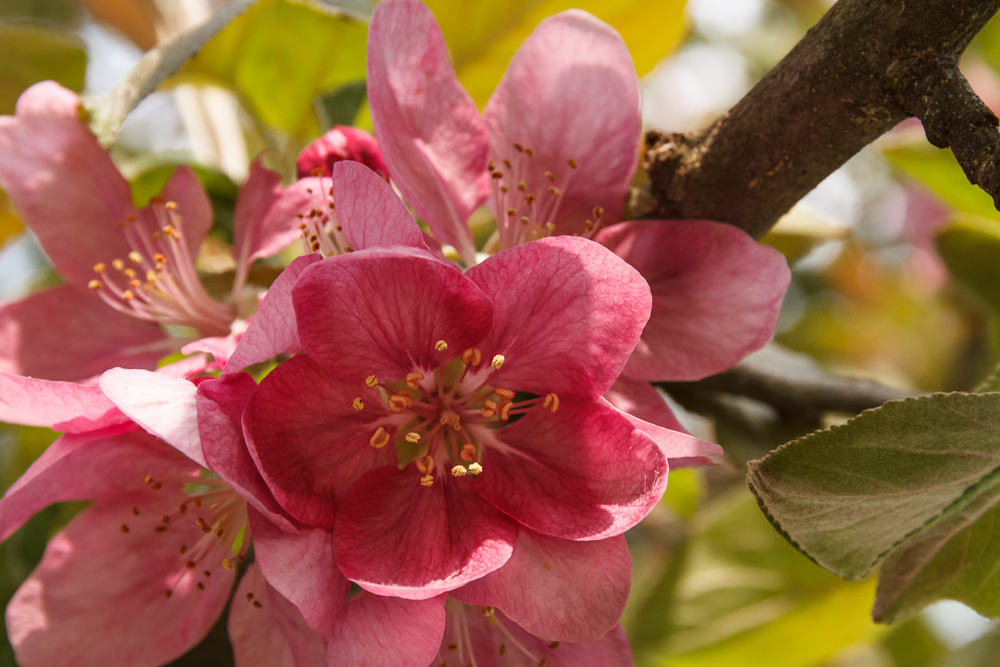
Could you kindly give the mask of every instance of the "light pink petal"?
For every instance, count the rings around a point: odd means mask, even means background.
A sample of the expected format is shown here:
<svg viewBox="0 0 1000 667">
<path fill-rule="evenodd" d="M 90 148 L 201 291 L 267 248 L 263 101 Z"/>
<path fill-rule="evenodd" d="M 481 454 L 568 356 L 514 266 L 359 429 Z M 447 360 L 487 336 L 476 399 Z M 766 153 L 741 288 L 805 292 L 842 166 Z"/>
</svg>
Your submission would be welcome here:
<svg viewBox="0 0 1000 667">
<path fill-rule="evenodd" d="M 408 0 L 381 3 L 372 14 L 369 30 L 367 69 L 368 97 L 373 124 L 383 157 L 403 197 L 428 225 L 440 241 L 453 245 L 470 265 L 475 251 L 466 220 L 488 198 L 489 176 L 486 169 L 488 141 L 485 126 L 474 103 L 455 76 L 441 32 L 431 12 L 422 3 Z"/>
<path fill-rule="evenodd" d="M 228 627 L 237 667 L 327 667 L 326 650 L 323 640 L 309 628 L 298 609 L 267 583 L 259 565 L 253 562 L 247 569 L 236 590 L 230 608 Z"/>
<path fill-rule="evenodd" d="M 243 435 L 242 418 L 246 405 L 257 386 L 252 377 L 242 373 L 228 375 L 220 379 L 209 379 L 198 383 L 196 394 L 196 405 L 199 434 L 206 465 L 212 472 L 216 473 L 270 521 L 285 526 L 291 525 L 264 481 L 248 451 Z"/>
<path fill-rule="evenodd" d="M 89 433 L 63 435 L 55 441 L 7 491 L 0 501 L 0 541 L 4 540 L 36 512 L 53 503 L 98 498 L 111 498 L 142 487 L 146 475 L 162 476 L 177 469 L 194 468 L 188 459 L 131 425 L 120 425 Z"/>
<path fill-rule="evenodd" d="M 202 466 L 206 465 L 199 434 L 196 395 L 196 386 L 189 380 L 143 370 L 115 368 L 101 375 L 100 388 L 120 410 L 148 432 L 162 439 Z"/>
<path fill-rule="evenodd" d="M 53 429 L 68 432 L 83 432 L 96 430 L 123 421 L 122 415 L 97 387 L 64 382 L 57 382 L 0 373 L 0 421 L 31 426 L 52 427 L 58 423 L 64 427 Z"/>
<path fill-rule="evenodd" d="M 16 117 L 0 117 L 0 186 L 9 196 L 24 223 L 32 230 L 56 269 L 71 284 L 83 290 L 94 275 L 91 267 L 98 262 L 126 256 L 130 249 L 118 223 L 134 212 L 129 187 L 85 123 L 74 114 L 69 116 L 68 91 L 56 93 L 50 83 L 42 87 L 29 89 Z"/>
<path fill-rule="evenodd" d="M 34 294 L 20 301 L 0 305 L 0 372 L 64 381 L 78 381 L 93 377 L 114 366 L 154 368 L 158 360 L 176 349 L 177 342 L 162 331 L 157 324 L 133 318 L 109 307 L 92 294 L 84 294 L 69 286 L 58 286 Z"/>
<path fill-rule="evenodd" d="M 421 250 L 398 248 L 376 249 L 328 258 L 305 271 L 293 291 L 300 340 L 306 352 L 320 364 L 341 368 L 345 382 L 361 382 L 372 373 L 386 383 L 400 380 L 409 372 L 420 369 L 429 372 L 478 343 L 490 328 L 493 310 L 488 298 L 453 266 L 437 261 Z M 440 352 L 434 347 L 442 339 L 449 347 Z"/>
<path fill-rule="evenodd" d="M 76 93 L 65 88 L 54 81 L 44 81 L 30 87 L 18 98 L 15 111 L 17 116 L 48 116 L 78 118 L 81 102 Z"/>
<path fill-rule="evenodd" d="M 204 352 L 212 355 L 216 364 L 225 365 L 228 361 L 235 351 L 242 337 L 243 333 L 232 333 L 226 336 L 218 336 L 202 338 L 187 344 L 180 349 L 183 354 L 192 354 L 198 352 Z"/>
<path fill-rule="evenodd" d="M 160 198 L 167 202 L 173 202 L 178 205 L 174 212 L 181 218 L 180 228 L 185 238 L 186 243 L 193 259 L 197 257 L 201 244 L 211 228 L 213 217 L 213 210 L 209 199 L 203 187 L 194 172 L 188 166 L 182 166 L 176 169 L 159 194 Z"/>
<path fill-rule="evenodd" d="M 687 432 L 674 415 L 664 398 L 650 382 L 620 377 L 604 395 L 605 400 L 618 409 L 643 420 L 671 430 Z"/>
<path fill-rule="evenodd" d="M 334 164 L 343 161 L 354 161 L 364 165 L 379 175 L 385 181 L 389 181 L 389 175 L 381 156 L 377 143 L 371 135 L 363 130 L 349 126 L 337 125 L 313 142 L 299 154 L 296 165 L 298 177 L 303 178 L 313 176 L 316 169 L 320 169 L 326 177 L 332 176 Z"/>
<path fill-rule="evenodd" d="M 328 667 L 355 667 L 359 665 L 402 667 L 427 667 L 436 654 L 445 628 L 444 596 L 423 600 L 409 600 L 392 597 L 373 595 L 365 590 L 352 596 L 328 646 Z"/>
<path fill-rule="evenodd" d="M 676 468 L 693 467 L 716 464 L 718 462 L 709 457 L 720 457 L 725 453 L 720 445 L 696 438 L 685 431 L 679 431 L 664 427 L 645 421 L 626 411 L 622 410 L 606 400 L 602 400 L 603 404 L 617 411 L 623 416 L 638 430 L 644 433 L 655 441 L 668 460 L 668 465 L 671 469 Z"/>
<path fill-rule="evenodd" d="M 283 362 L 263 380 L 247 406 L 244 425 L 249 449 L 276 499 L 293 516 L 308 525 L 332 528 L 334 504 L 346 492 L 358 477 L 375 467 L 388 466 L 395 469 L 397 460 L 395 448 L 390 445 L 377 449 L 370 445 L 371 438 L 381 425 L 393 439 L 400 424 L 380 401 L 378 390 L 369 388 L 362 381 L 352 385 L 339 381 L 307 356 L 300 355 Z M 354 399 L 362 396 L 367 407 L 358 412 L 353 406 Z"/>
<path fill-rule="evenodd" d="M 598 244 L 580 238 L 556 237 L 504 250 L 469 270 L 466 275 L 492 299 L 495 310 L 493 328 L 479 346 L 486 364 L 498 353 L 505 357 L 502 368 L 493 374 L 489 384 L 544 395 L 599 397 L 614 383 L 639 337 L 650 311 L 649 287 L 637 272 Z"/>
<path fill-rule="evenodd" d="M 334 531 L 337 543 L 337 562 L 345 576 L 373 593 L 415 599 L 426 599 L 459 587 L 502 566 L 510 557 L 517 534 L 517 524 L 478 497 L 474 490 L 474 480 L 439 476 L 429 488 L 420 484 L 420 474 L 413 465 L 403 470 L 385 467 L 371 471 L 357 481 L 337 511 Z"/>
<path fill-rule="evenodd" d="M 474 481 L 476 490 L 495 506 L 524 525 L 543 533 L 572 540 L 595 540 L 620 534 L 643 518 L 659 500 L 667 484 L 667 460 L 653 439 L 633 426 L 626 417 L 605 403 L 582 400 L 562 400 L 555 414 L 539 406 L 518 421 L 501 429 L 478 431 L 483 452 L 480 460 L 485 471 Z"/>
<path fill-rule="evenodd" d="M 236 371 L 253 364 L 268 360 L 279 354 L 295 352 L 301 349 L 291 294 L 294 286 L 304 270 L 323 258 L 318 254 L 311 254 L 296 258 L 282 272 L 271 286 L 235 350 L 226 363 L 224 373 Z"/>
<path fill-rule="evenodd" d="M 581 642 L 597 640 L 618 623 L 627 601 L 631 580 L 631 560 L 624 536 L 589 542 L 570 541 L 543 535 L 522 527 L 511 559 L 501 568 L 455 591 L 452 595 L 468 604 L 496 607 L 520 626 L 533 634 L 555 640 Z"/>
<path fill-rule="evenodd" d="M 332 188 L 337 218 L 349 243 L 354 250 L 395 245 L 424 248 L 423 236 L 419 227 L 390 185 L 370 169 L 357 162 L 341 161 L 333 166 Z"/>
<path fill-rule="evenodd" d="M 772 248 L 760 245 L 742 231 L 730 225 L 706 221 L 641 221 L 624 223 L 602 231 L 596 239 L 637 268 L 649 283 L 653 294 L 653 307 L 649 323 L 625 370 L 625 375 L 637 379 L 679 381 L 693 381 L 724 370 L 772 340 L 782 299 L 790 281 L 790 272 L 783 256 Z"/>
<path fill-rule="evenodd" d="M 596 221 L 594 207 L 603 207 L 600 224 L 619 222 L 640 147 L 640 107 L 639 84 L 628 49 L 615 29 L 583 11 L 569 10 L 543 21 L 520 47 L 483 112 L 490 136 L 490 158 L 504 175 L 500 182 L 510 190 L 492 203 L 499 218 L 511 207 L 516 208 L 515 221 L 527 214 L 536 224 L 554 223 L 556 234 L 584 233 L 586 219 Z M 524 180 L 526 192 L 537 196 L 536 202 L 527 205 L 516 184 Z M 514 147 L 515 142 L 525 149 L 521 152 Z"/>
<path fill-rule="evenodd" d="M 300 611 L 309 627 L 324 637 L 332 637 L 337 622 L 341 618 L 351 586 L 336 566 L 333 545 L 333 536 L 324 530 L 285 531 L 269 521 L 251 507 L 248 512 L 254 543 L 255 556 L 269 584 Z"/>
<path fill-rule="evenodd" d="M 166 486 L 158 491 L 147 488 L 94 502 L 50 541 L 40 564 L 15 594 L 8 607 L 6 617 L 8 635 L 21 665 L 128 665 L 132 667 L 157 667 L 183 654 L 203 638 L 223 610 L 232 587 L 234 571 L 219 567 L 206 579 L 198 569 L 186 569 L 185 561 L 192 556 L 179 554 L 180 545 L 196 543 L 203 533 L 194 520 L 173 522 L 165 533 L 153 532 L 161 514 L 169 513 L 188 497 L 179 485 L 171 490 Z M 142 507 L 142 514 L 134 517 L 131 507 Z M 196 583 L 201 582 L 205 590 L 197 590 Z"/>
</svg>

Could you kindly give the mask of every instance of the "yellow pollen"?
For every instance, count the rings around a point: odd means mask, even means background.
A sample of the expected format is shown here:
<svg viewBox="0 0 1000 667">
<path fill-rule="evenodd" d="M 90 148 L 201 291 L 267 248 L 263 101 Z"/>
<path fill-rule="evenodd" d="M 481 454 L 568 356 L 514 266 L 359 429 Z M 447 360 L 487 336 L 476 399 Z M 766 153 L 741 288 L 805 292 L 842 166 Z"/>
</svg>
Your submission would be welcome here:
<svg viewBox="0 0 1000 667">
<path fill-rule="evenodd" d="M 523 152 L 523 150 L 524 150 L 522 145 L 516 142 L 514 144 L 513 142 L 513 147 L 519 152 Z"/>
<path fill-rule="evenodd" d="M 503 401 L 500 406 L 499 413 L 500 419 L 506 422 L 509 418 L 509 412 L 512 405 L 512 401 Z"/>
<path fill-rule="evenodd" d="M 261 602 L 255 600 L 252 604 L 254 608 L 259 609 L 261 609 L 263 606 Z"/>
<path fill-rule="evenodd" d="M 365 381 L 366 385 L 370 387 L 375 387 L 379 383 L 377 378 L 374 374 L 367 377 Z"/>
<path fill-rule="evenodd" d="M 124 269 L 124 261 L 120 259 L 115 259 L 112 261 L 112 265 L 115 269 L 120 271 Z"/>
<path fill-rule="evenodd" d="M 576 169 L 577 167 L 577 162 L 573 159 L 571 158 L 567 160 L 567 162 L 568 166 L 572 169 Z"/>
<path fill-rule="evenodd" d="M 388 444 L 390 439 L 388 434 L 384 427 L 379 427 L 370 440 L 370 445 L 378 450 Z"/>
<path fill-rule="evenodd" d="M 524 225 L 528 225 L 530 222 L 530 218 L 527 216 L 522 216 L 521 219 L 521 223 Z"/>
<path fill-rule="evenodd" d="M 168 201 L 164 206 L 165 209 L 169 211 L 173 211 L 177 209 L 177 205 L 176 202 L 172 201 Z"/>
<path fill-rule="evenodd" d="M 513 391 L 501 388 L 495 388 L 495 394 L 503 400 L 512 400 L 515 396 L 515 392 Z"/>
<path fill-rule="evenodd" d="M 135 277 L 136 273 L 134 269 L 130 268 L 126 268 L 123 272 L 126 277 L 130 278 L 130 279 Z"/>
<path fill-rule="evenodd" d="M 455 465 L 451 470 L 451 474 L 455 477 L 463 477 L 467 475 L 467 472 L 464 466 L 460 465 Z"/>
<path fill-rule="evenodd" d="M 415 461 L 415 464 L 418 470 L 423 474 L 429 475 L 433 471 L 434 463 L 434 457 L 429 455 Z"/>
<path fill-rule="evenodd" d="M 128 255 L 129 260 L 134 264 L 141 264 L 143 260 L 141 254 L 136 251 L 131 251 Z"/>
<path fill-rule="evenodd" d="M 491 172 L 495 170 L 495 164 L 492 160 L 490 161 L 489 161 L 487 166 L 489 171 Z"/>
<path fill-rule="evenodd" d="M 196 566 L 196 562 L 194 561 L 187 561 L 185 564 L 186 569 L 194 569 Z"/>
<path fill-rule="evenodd" d="M 526 154 L 529 158 L 533 158 L 534 156 L 534 150 L 529 147 L 525 147 L 524 150 Z"/>
<path fill-rule="evenodd" d="M 512 168 L 512 164 L 510 160 L 506 158 L 504 159 L 503 160 L 503 164 L 504 164 L 506 168 L 510 169 Z"/>
<path fill-rule="evenodd" d="M 535 195 L 531 193 L 529 193 L 524 195 L 525 202 L 529 204 L 533 203 L 536 199 Z"/>
<path fill-rule="evenodd" d="M 494 608 L 490 606 L 484 606 L 480 609 L 484 617 L 491 617 L 494 613 Z"/>
<path fill-rule="evenodd" d="M 155 283 L 157 279 L 157 275 L 155 271 L 151 270 L 147 270 L 146 276 L 147 282 L 151 283 Z"/>
<path fill-rule="evenodd" d="M 95 273 L 99 273 L 103 272 L 106 268 L 106 265 L 102 262 L 103 263 L 98 263 L 94 265 L 93 270 Z"/>
<path fill-rule="evenodd" d="M 200 591 L 204 591 L 205 589 L 205 587 L 203 583 L 202 582 L 198 582 L 196 586 L 197 590 Z"/>
<path fill-rule="evenodd" d="M 491 364 L 495 369 L 500 369 L 505 362 L 505 358 L 503 354 L 498 354 L 493 357 Z"/>
<path fill-rule="evenodd" d="M 483 468 L 481 464 L 477 462 L 472 462 L 468 467 L 468 472 L 474 476 L 479 476 L 483 472 Z"/>
<path fill-rule="evenodd" d="M 323 170 L 320 166 L 315 168 L 310 171 L 310 175 L 315 177 L 318 176 L 322 176 L 323 174 Z"/>
<path fill-rule="evenodd" d="M 120 527 L 120 531 L 124 534 L 128 533 L 129 532 L 129 528 L 124 524 L 123 523 Z"/>
<path fill-rule="evenodd" d="M 517 186 L 518 190 L 522 192 L 526 191 L 526 182 L 523 180 L 519 180 Z"/>
<path fill-rule="evenodd" d="M 131 301 L 134 297 L 134 293 L 130 290 L 126 290 L 122 295 L 122 299 L 126 301 Z"/>
<path fill-rule="evenodd" d="M 97 290 L 102 288 L 102 284 L 99 280 L 93 279 L 88 282 L 88 288 L 92 290 Z"/>
<path fill-rule="evenodd" d="M 545 178 L 551 182 L 555 182 L 555 175 L 550 171 L 546 171 L 544 174 Z"/>
<path fill-rule="evenodd" d="M 500 188 L 501 192 L 505 194 L 507 193 L 509 189 L 508 188 L 506 185 L 502 185 Z"/>
<path fill-rule="evenodd" d="M 396 395 L 391 396 L 387 399 L 387 403 L 390 409 L 394 412 L 399 412 L 408 407 L 407 403 L 412 401 L 408 396 L 396 394 Z"/>
<path fill-rule="evenodd" d="M 447 343 L 443 340 L 439 340 L 434 344 L 434 348 L 440 352 L 446 351 L 448 347 Z"/>
<path fill-rule="evenodd" d="M 433 475 L 427 474 L 420 478 L 420 484 L 425 487 L 430 487 L 433 483 Z"/>
<path fill-rule="evenodd" d="M 592 231 L 594 227 L 595 226 L 593 221 L 589 219 L 585 219 L 585 227 L 586 231 Z"/>
<path fill-rule="evenodd" d="M 600 218 L 602 215 L 604 210 L 603 207 L 599 206 L 595 206 L 593 210 L 593 213 L 596 218 Z"/>
<path fill-rule="evenodd" d="M 548 189 L 551 195 L 557 196 L 561 194 L 561 190 L 558 188 L 554 186 L 550 186 Z"/>
<path fill-rule="evenodd" d="M 491 174 L 492 178 L 496 179 L 500 179 L 503 178 L 503 172 L 499 171 L 493 171 Z"/>
<path fill-rule="evenodd" d="M 141 281 L 140 281 L 136 279 L 131 281 L 130 282 L 130 286 L 133 288 L 137 288 L 141 285 Z"/>
<path fill-rule="evenodd" d="M 475 460 L 476 448 L 473 444 L 467 442 L 462 448 L 459 455 L 462 460 L 467 462 L 471 462 Z"/>
<path fill-rule="evenodd" d="M 516 209 L 512 208 L 508 208 L 507 211 L 507 215 L 512 217 L 516 215 Z"/>
<path fill-rule="evenodd" d="M 364 409 L 364 403 L 360 397 L 356 397 L 353 402 L 352 405 L 355 410 L 359 412 Z"/>
<path fill-rule="evenodd" d="M 548 393 L 543 402 L 543 407 L 547 408 L 553 413 L 557 411 L 559 406 L 559 397 L 553 393 Z"/>
<path fill-rule="evenodd" d="M 469 348 L 463 353 L 462 358 L 463 363 L 474 366 L 480 364 L 482 356 L 480 350 L 476 348 Z"/>
<path fill-rule="evenodd" d="M 405 441 L 412 443 L 418 443 L 420 440 L 420 435 L 415 432 L 409 432 L 405 437 Z"/>
<path fill-rule="evenodd" d="M 157 253 L 153 255 L 153 257 L 154 261 L 158 263 L 166 263 L 166 259 L 164 255 L 160 253 Z"/>
<path fill-rule="evenodd" d="M 424 380 L 424 374 L 417 372 L 411 372 L 406 374 L 405 378 L 405 382 L 408 387 L 415 390 L 419 388 L 419 381 Z"/>
<path fill-rule="evenodd" d="M 224 568 L 227 569 L 233 569 L 234 564 L 232 560 L 228 558 L 225 558 L 222 563 Z"/>
</svg>

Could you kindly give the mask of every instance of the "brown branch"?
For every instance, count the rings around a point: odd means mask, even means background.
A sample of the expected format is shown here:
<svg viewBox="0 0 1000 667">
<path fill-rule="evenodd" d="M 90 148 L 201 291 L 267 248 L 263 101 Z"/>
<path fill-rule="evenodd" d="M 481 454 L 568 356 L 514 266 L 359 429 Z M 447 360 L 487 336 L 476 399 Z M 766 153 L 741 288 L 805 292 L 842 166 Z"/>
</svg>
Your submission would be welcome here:
<svg viewBox="0 0 1000 667">
<path fill-rule="evenodd" d="M 905 118 L 915 115 L 926 121 L 935 144 L 952 146 L 971 179 L 997 195 L 1000 191 L 994 157 L 999 143 L 995 120 L 958 72 L 957 61 L 971 39 L 1000 7 L 1000 0 L 840 0 L 776 67 L 769 72 L 738 104 L 702 132 L 685 135 L 648 133 L 646 163 L 650 176 L 650 189 L 660 205 L 652 217 L 711 219 L 729 222 L 760 238 L 792 205 L 857 152 Z"/>
</svg>

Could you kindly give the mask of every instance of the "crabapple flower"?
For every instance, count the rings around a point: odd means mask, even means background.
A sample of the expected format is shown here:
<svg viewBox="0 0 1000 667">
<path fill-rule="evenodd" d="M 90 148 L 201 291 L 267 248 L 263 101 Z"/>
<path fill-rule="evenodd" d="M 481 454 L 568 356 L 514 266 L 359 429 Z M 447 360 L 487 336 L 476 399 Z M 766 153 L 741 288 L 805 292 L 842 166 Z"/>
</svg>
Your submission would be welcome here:
<svg viewBox="0 0 1000 667">
<path fill-rule="evenodd" d="M 0 184 L 67 284 L 34 294 L 21 301 L 0 306 L 0 371 L 60 380 L 82 380 L 116 365 L 151 368 L 157 360 L 186 342 L 163 331 L 161 324 L 191 327 L 202 337 L 228 337 L 238 316 L 235 305 L 253 260 L 276 252 L 298 236 L 296 213 L 313 209 L 314 199 L 303 184 L 279 189 L 278 176 L 255 162 L 237 200 L 234 236 L 235 278 L 231 297 L 225 304 L 212 299 L 199 281 L 193 262 L 212 221 L 211 204 L 193 172 L 184 166 L 176 170 L 159 195 L 143 208 L 134 208 L 128 185 L 81 117 L 81 105 L 75 94 L 50 81 L 30 87 L 19 99 L 16 116 L 0 118 Z"/>
<path fill-rule="evenodd" d="M 342 161 L 354 161 L 362 163 L 388 182 L 389 176 L 375 140 L 369 133 L 354 127 L 338 125 L 334 127 L 304 149 L 299 155 L 297 161 L 298 178 L 320 175 L 331 177 L 334 163 Z"/>
<path fill-rule="evenodd" d="M 488 202 L 498 222 L 495 246 L 502 250 L 538 237 L 581 234 L 607 246 L 639 270 L 654 293 L 650 321 L 623 374 L 642 380 L 694 380 L 724 370 L 771 339 L 790 274 L 782 256 L 734 227 L 708 221 L 619 222 L 640 151 L 639 85 L 627 46 L 611 27 L 581 10 L 566 11 L 542 21 L 516 53 L 481 115 L 455 76 L 443 38 L 431 12 L 416 0 L 392 0 L 380 3 L 373 13 L 369 31 L 367 76 L 371 116 L 382 154 L 401 194 L 441 241 L 454 245 L 468 264 L 476 261 L 466 218 L 480 205 Z"/>
</svg>

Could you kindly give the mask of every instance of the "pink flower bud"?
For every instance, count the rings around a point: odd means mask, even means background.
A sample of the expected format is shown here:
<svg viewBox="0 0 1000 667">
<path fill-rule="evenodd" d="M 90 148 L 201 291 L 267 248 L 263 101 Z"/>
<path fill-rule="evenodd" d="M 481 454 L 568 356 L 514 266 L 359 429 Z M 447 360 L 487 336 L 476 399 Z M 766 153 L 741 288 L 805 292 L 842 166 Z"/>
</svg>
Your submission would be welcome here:
<svg viewBox="0 0 1000 667">
<path fill-rule="evenodd" d="M 335 126 L 301 152 L 297 161 L 298 178 L 313 176 L 316 169 L 322 170 L 322 175 L 330 176 L 332 172 L 332 164 L 342 160 L 351 160 L 359 162 L 370 168 L 388 182 L 389 177 L 387 169 L 381 157 L 375 138 L 363 130 L 347 126 Z"/>
</svg>

